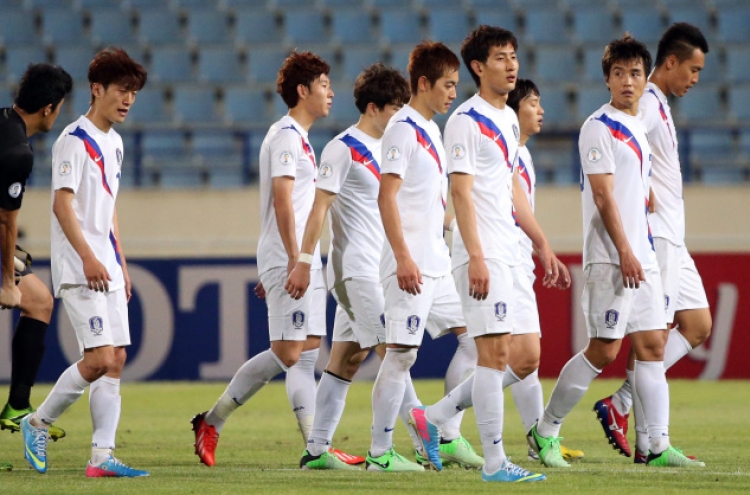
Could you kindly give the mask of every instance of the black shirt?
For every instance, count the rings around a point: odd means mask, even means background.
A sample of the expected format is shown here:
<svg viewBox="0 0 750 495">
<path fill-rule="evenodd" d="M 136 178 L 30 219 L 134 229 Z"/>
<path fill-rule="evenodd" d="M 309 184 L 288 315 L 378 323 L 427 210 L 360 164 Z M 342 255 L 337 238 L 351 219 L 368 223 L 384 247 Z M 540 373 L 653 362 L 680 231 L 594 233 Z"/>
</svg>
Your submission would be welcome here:
<svg viewBox="0 0 750 495">
<path fill-rule="evenodd" d="M 26 127 L 25 123 L 18 113 L 12 108 L 0 108 L 0 208 L 11 211 L 20 209 L 26 182 L 32 170 L 33 164 L 33 151 L 26 133 Z"/>
</svg>

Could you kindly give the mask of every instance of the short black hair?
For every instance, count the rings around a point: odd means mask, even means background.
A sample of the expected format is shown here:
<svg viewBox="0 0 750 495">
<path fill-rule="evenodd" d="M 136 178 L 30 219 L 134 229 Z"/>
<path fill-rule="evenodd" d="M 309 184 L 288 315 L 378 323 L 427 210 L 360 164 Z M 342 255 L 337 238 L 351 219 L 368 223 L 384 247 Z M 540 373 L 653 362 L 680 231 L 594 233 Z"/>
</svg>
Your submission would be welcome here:
<svg viewBox="0 0 750 495">
<path fill-rule="evenodd" d="M 505 29 L 497 27 L 485 25 L 480 25 L 469 34 L 462 44 L 461 50 L 461 54 L 464 64 L 468 70 L 477 87 L 480 85 L 480 79 L 474 72 L 471 66 L 471 61 L 487 62 L 489 57 L 491 48 L 498 46 L 512 45 L 515 51 L 518 49 L 518 43 L 516 38 L 513 33 Z"/>
<path fill-rule="evenodd" d="M 389 68 L 378 61 L 365 69 L 355 80 L 353 92 L 356 106 L 361 114 L 365 113 L 368 104 L 372 102 L 381 111 L 386 105 L 393 104 L 402 106 L 408 102 L 410 97 L 409 85 L 403 75 L 396 68 Z"/>
<path fill-rule="evenodd" d="M 625 62 L 633 60 L 640 60 L 643 65 L 646 78 L 651 71 L 652 57 L 645 44 L 637 40 L 627 31 L 621 38 L 611 41 L 605 48 L 602 60 L 602 68 L 605 78 L 609 77 L 611 68 L 615 62 Z"/>
<path fill-rule="evenodd" d="M 506 104 L 512 108 L 517 113 L 519 112 L 520 102 L 527 97 L 532 95 L 541 96 L 538 88 L 532 80 L 522 78 L 517 80 L 515 88 L 508 94 L 508 98 Z"/>
<path fill-rule="evenodd" d="M 59 66 L 43 63 L 38 64 L 30 64 L 21 78 L 16 96 L 13 104 L 27 113 L 33 114 L 50 104 L 55 110 L 65 96 L 71 92 L 73 83 L 71 75 Z"/>
<path fill-rule="evenodd" d="M 679 22 L 671 25 L 663 34 L 658 44 L 657 53 L 655 64 L 658 67 L 665 63 L 667 58 L 671 55 L 674 55 L 680 63 L 690 58 L 697 47 L 705 54 L 709 52 L 708 42 L 699 28 L 688 23 Z"/>
</svg>

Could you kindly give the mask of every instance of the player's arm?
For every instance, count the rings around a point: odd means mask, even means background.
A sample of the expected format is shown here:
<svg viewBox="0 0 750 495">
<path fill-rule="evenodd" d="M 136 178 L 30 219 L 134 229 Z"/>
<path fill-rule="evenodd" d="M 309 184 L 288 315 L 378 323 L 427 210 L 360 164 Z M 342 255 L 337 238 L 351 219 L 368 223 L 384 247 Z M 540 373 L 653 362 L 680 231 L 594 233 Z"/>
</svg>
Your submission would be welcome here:
<svg viewBox="0 0 750 495">
<path fill-rule="evenodd" d="M 413 295 L 421 293 L 422 276 L 416 264 L 413 260 L 403 235 L 402 226 L 396 196 L 404 180 L 399 175 L 390 173 L 381 173 L 380 185 L 378 197 L 378 205 L 387 239 L 393 251 L 397 264 L 397 276 L 399 288 Z"/>
<path fill-rule="evenodd" d="M 639 288 L 641 281 L 645 281 L 645 276 L 640 263 L 634 254 L 625 233 L 617 205 L 613 196 L 614 182 L 614 174 L 589 174 L 588 177 L 591 187 L 594 200 L 606 230 L 618 253 L 620 261 L 620 266 L 625 287 L 630 288 Z"/>
<path fill-rule="evenodd" d="M 474 182 L 474 175 L 454 171 L 451 175 L 451 194 L 456 214 L 456 222 L 469 256 L 468 274 L 469 280 L 469 295 L 478 300 L 486 299 L 490 286 L 490 278 L 488 269 L 485 262 L 476 222 L 476 213 L 472 193 Z"/>
<path fill-rule="evenodd" d="M 299 253 L 296 236 L 294 210 L 292 200 L 292 193 L 295 181 L 294 177 L 284 176 L 281 176 L 272 178 L 272 184 L 273 204 L 277 225 L 283 245 L 288 257 L 288 264 L 287 268 L 288 272 L 295 266 Z"/>
<path fill-rule="evenodd" d="M 115 241 L 117 253 L 119 254 L 125 285 L 126 297 L 128 302 L 130 301 L 132 294 L 132 286 L 127 267 L 126 257 L 122 248 L 117 211 L 115 207 L 113 217 L 113 221 Z"/>
<path fill-rule="evenodd" d="M 2 256 L 0 260 L 2 273 L 0 289 L 0 306 L 2 309 L 19 307 L 21 301 L 21 292 L 15 284 L 15 272 L 14 263 L 15 249 L 17 237 L 17 220 L 18 210 L 9 210 L 0 208 L 0 248 Z"/>
<path fill-rule="evenodd" d="M 316 188 L 314 203 L 306 224 L 301 247 L 301 252 L 310 254 L 314 252 L 321 235 L 327 212 L 335 199 L 337 194 L 320 188 Z M 310 275 L 311 263 L 307 261 L 298 260 L 290 274 L 286 283 L 285 288 L 294 299 L 298 299 L 304 296 L 310 284 Z"/>
</svg>

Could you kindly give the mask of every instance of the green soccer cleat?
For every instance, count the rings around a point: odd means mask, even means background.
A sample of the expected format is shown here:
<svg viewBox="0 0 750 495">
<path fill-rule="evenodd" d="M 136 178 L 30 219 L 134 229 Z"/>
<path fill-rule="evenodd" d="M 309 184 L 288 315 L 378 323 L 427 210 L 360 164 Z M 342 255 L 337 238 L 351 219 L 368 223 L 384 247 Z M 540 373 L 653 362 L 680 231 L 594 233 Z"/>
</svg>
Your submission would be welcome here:
<svg viewBox="0 0 750 495">
<path fill-rule="evenodd" d="M 460 437 L 449 442 L 444 443 L 440 442 L 439 449 L 440 456 L 443 461 L 443 466 L 450 464 L 457 464 L 461 467 L 467 469 L 479 469 L 483 467 L 484 463 L 484 459 L 478 455 L 468 441 L 464 437 Z"/>
<path fill-rule="evenodd" d="M 543 465 L 550 467 L 555 467 L 566 468 L 571 467 L 569 463 L 565 461 L 562 455 L 560 445 L 561 437 L 552 437 L 554 436 L 544 437 L 540 436 L 537 432 L 537 425 L 535 424 L 531 429 L 528 436 L 530 445 L 538 454 Z"/>
<path fill-rule="evenodd" d="M 322 454 L 318 456 L 312 456 L 306 449 L 300 461 L 300 468 L 304 470 L 361 470 L 357 467 L 346 463 L 341 460 L 335 455 L 329 451 L 326 451 Z"/>
<path fill-rule="evenodd" d="M 415 449 L 415 458 L 416 462 L 426 468 L 429 468 L 429 461 L 419 450 Z"/>
<path fill-rule="evenodd" d="M 649 452 L 646 463 L 648 466 L 663 467 L 677 467 L 698 468 L 702 468 L 706 466 L 704 462 L 690 458 L 684 455 L 681 450 L 671 446 L 668 449 L 657 455 Z"/>
<path fill-rule="evenodd" d="M 408 460 L 396 452 L 393 447 L 384 454 L 378 457 L 372 457 L 368 451 L 366 459 L 366 470 L 378 472 L 424 472 L 424 466 Z"/>
<path fill-rule="evenodd" d="M 20 423 L 23 418 L 36 411 L 31 407 L 20 410 L 16 410 L 7 403 L 0 414 L 0 430 L 9 430 L 13 433 L 20 431 Z M 62 429 L 51 424 L 49 428 L 48 438 L 55 441 L 66 436 L 66 432 Z"/>
</svg>

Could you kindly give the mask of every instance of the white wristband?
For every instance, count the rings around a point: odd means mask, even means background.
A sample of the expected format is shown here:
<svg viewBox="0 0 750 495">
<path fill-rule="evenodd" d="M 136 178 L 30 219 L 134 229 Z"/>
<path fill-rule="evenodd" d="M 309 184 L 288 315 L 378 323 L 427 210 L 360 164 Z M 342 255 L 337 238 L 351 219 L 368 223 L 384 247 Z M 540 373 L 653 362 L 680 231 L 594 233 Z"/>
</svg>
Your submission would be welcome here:
<svg viewBox="0 0 750 495">
<path fill-rule="evenodd" d="M 457 222 L 455 217 L 450 223 L 448 229 L 446 230 L 453 232 L 456 230 Z"/>
<path fill-rule="evenodd" d="M 298 257 L 298 261 L 312 265 L 313 261 L 314 258 L 312 254 L 306 253 L 300 253 Z"/>
</svg>

